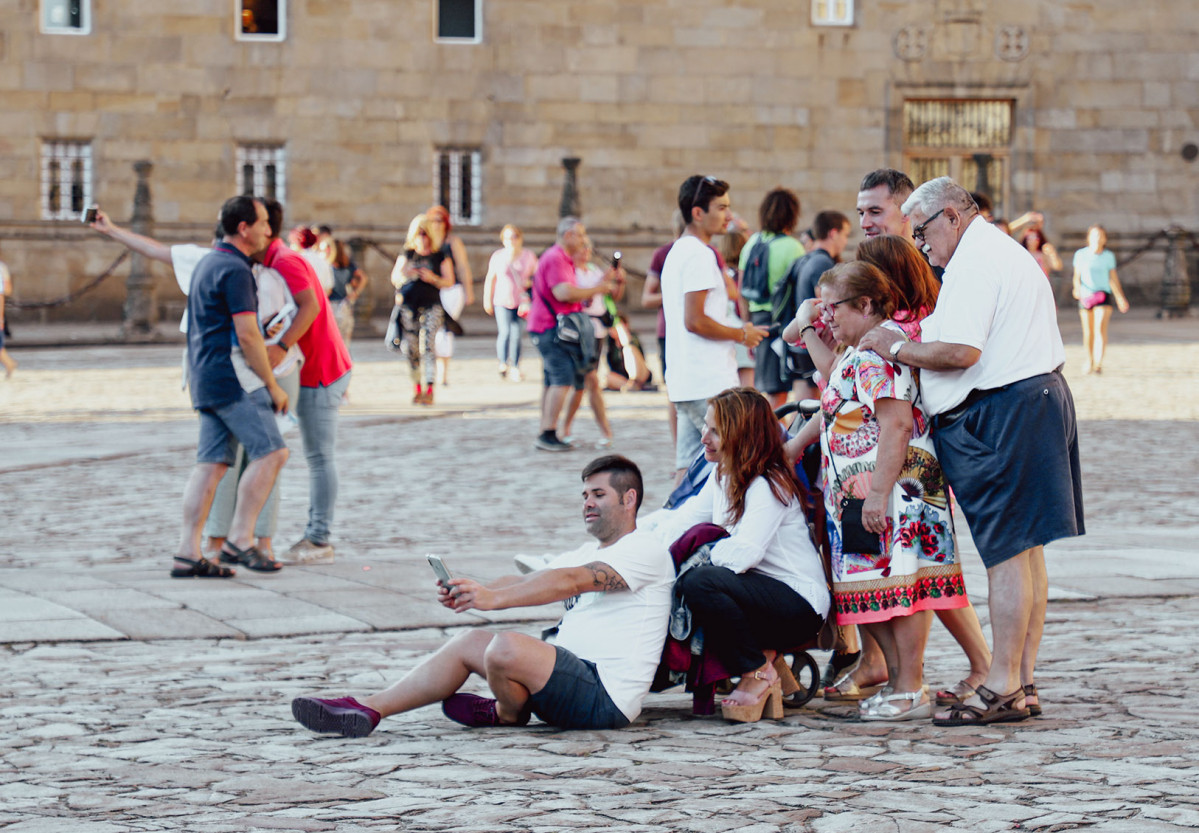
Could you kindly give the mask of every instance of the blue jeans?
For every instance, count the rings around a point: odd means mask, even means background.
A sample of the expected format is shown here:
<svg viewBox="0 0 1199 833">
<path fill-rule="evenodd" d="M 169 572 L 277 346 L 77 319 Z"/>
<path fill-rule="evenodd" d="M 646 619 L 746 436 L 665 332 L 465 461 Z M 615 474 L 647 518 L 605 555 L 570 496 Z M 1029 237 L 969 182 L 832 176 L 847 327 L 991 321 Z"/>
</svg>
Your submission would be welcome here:
<svg viewBox="0 0 1199 833">
<path fill-rule="evenodd" d="M 494 310 L 498 333 L 496 346 L 497 356 L 499 362 L 513 368 L 518 366 L 521 354 L 523 327 L 523 321 L 517 314 L 517 310 L 498 306 Z"/>
<path fill-rule="evenodd" d="M 338 479 L 334 456 L 339 408 L 350 381 L 351 372 L 347 371 L 342 377 L 328 386 L 312 388 L 301 387 L 297 412 L 309 475 L 310 502 L 308 520 L 304 538 L 319 545 L 328 544 L 338 486 Z"/>
</svg>

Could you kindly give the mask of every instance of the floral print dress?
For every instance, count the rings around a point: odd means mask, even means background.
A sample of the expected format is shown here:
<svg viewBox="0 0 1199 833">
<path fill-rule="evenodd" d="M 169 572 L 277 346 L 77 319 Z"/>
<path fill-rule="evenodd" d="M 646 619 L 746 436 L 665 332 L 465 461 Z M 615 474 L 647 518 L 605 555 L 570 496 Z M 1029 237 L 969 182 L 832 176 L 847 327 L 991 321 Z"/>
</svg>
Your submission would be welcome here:
<svg viewBox="0 0 1199 833">
<path fill-rule="evenodd" d="M 874 352 L 849 348 L 838 358 L 822 396 L 822 482 L 832 554 L 833 606 L 839 624 L 879 622 L 925 609 L 947 609 L 967 606 L 968 602 L 957 553 L 948 489 L 930 434 L 930 422 L 919 401 L 917 369 L 884 360 Z M 875 470 L 880 426 L 875 414 L 876 401 L 887 398 L 911 402 L 914 423 L 905 462 L 889 499 L 880 555 L 842 552 L 841 499 L 867 497 Z M 901 327 L 889 320 L 882 325 L 902 335 Z"/>
</svg>

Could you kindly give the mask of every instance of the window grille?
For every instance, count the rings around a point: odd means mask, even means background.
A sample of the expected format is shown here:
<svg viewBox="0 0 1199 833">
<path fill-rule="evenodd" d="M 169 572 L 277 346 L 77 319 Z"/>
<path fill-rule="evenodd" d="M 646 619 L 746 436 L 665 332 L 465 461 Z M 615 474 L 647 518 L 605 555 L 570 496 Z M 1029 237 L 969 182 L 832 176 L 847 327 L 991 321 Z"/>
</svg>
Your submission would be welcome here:
<svg viewBox="0 0 1199 833">
<path fill-rule="evenodd" d="M 472 148 L 444 148 L 436 151 L 434 156 L 433 189 L 435 203 L 444 206 L 449 211 L 452 223 L 464 225 L 477 225 L 481 223 L 481 150 Z"/>
<path fill-rule="evenodd" d="M 482 0 L 434 0 L 434 39 L 438 42 L 478 43 L 482 42 Z"/>
<path fill-rule="evenodd" d="M 42 143 L 42 159 L 41 192 L 42 218 L 48 220 L 79 219 L 88 205 L 92 204 L 92 150 L 90 141 L 73 141 L 49 140 Z"/>
<path fill-rule="evenodd" d="M 46 34 L 89 34 L 91 25 L 91 0 L 41 0 L 41 31 Z"/>
<path fill-rule="evenodd" d="M 258 41 L 277 42 L 286 40 L 286 8 L 287 0 L 238 0 L 236 6 L 235 39 L 245 41 Z"/>
<path fill-rule="evenodd" d="M 1010 175 L 1009 161 L 1013 137 L 1014 101 L 1010 99 L 912 99 L 904 102 L 902 119 L 905 162 L 908 174 L 916 184 L 941 176 L 950 176 L 969 190 L 985 192 L 993 200 L 996 216 L 1002 216 L 1006 209 Z"/>
<path fill-rule="evenodd" d="M 854 7 L 853 0 L 812 0 L 811 15 L 811 24 L 818 26 L 852 26 L 854 22 Z"/>
<path fill-rule="evenodd" d="M 238 193 L 265 198 L 273 198 L 282 203 L 286 203 L 285 180 L 285 151 L 282 145 L 240 145 L 237 150 L 237 185 Z"/>
</svg>

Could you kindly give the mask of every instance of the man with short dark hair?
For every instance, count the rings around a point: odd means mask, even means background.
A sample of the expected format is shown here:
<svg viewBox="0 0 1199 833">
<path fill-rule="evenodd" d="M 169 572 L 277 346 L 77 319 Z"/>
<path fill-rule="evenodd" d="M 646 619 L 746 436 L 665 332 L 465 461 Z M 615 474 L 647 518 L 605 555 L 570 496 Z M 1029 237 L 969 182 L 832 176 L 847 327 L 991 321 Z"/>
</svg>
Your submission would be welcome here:
<svg viewBox="0 0 1199 833">
<path fill-rule="evenodd" d="M 741 328 L 721 323 L 728 320 L 728 293 L 713 249 L 709 246 L 712 237 L 725 231 L 731 215 L 728 183 L 709 176 L 694 175 L 684 181 L 678 191 L 678 205 L 687 223 L 683 234 L 670 248 L 661 271 L 662 302 L 666 325 L 666 343 L 669 360 L 665 372 L 668 395 L 677 410 L 676 483 L 702 449 L 700 439 L 709 397 L 739 384 L 733 343 L 740 342 L 751 348 L 758 346 L 769 330 L 746 322 Z"/>
<path fill-rule="evenodd" d="M 185 489 L 183 531 L 170 576 L 177 578 L 228 578 L 235 571 L 209 562 L 201 552 L 201 533 L 219 482 L 234 458 L 239 441 L 250 461 L 240 481 L 233 520 L 220 553 L 221 562 L 243 564 L 250 569 L 264 572 L 277 571 L 281 565 L 255 547 L 254 524 L 288 455 L 273 412 L 286 413 L 290 403 L 271 370 L 257 314 L 257 296 L 251 258 L 268 246 L 270 227 L 264 203 L 247 195 L 229 199 L 221 208 L 219 226 L 223 237 L 195 268 L 188 297 L 188 378 L 192 402 L 201 419 L 196 465 Z M 247 394 L 231 359 L 235 336 L 250 370 L 262 380 L 264 386 Z"/>
<path fill-rule="evenodd" d="M 859 340 L 858 349 L 921 369 L 920 388 L 926 412 L 931 416 L 937 457 L 968 521 L 974 543 L 987 568 L 994 657 L 985 684 L 933 720 L 944 726 L 1019 720 L 1042 710 L 1034 682 L 1035 663 L 1044 625 L 1047 597 L 1044 544 L 1084 533 L 1076 417 L 1072 395 L 1060 370 L 1065 358 L 1052 292 L 1037 262 L 1021 245 L 982 218 L 970 193 L 946 176 L 921 184 L 901 207 L 931 265 L 945 267 L 944 282 L 933 312 L 922 321 L 922 342 L 897 340 L 894 332 L 877 327 Z"/>
<path fill-rule="evenodd" d="M 674 569 L 669 553 L 653 534 L 636 530 L 636 517 L 644 492 L 639 468 L 627 458 L 612 454 L 592 461 L 583 471 L 583 521 L 595 541 L 551 560 L 544 568 L 525 576 L 508 576 L 484 585 L 469 578 L 454 578 L 437 590 L 440 604 L 456 612 L 505 609 L 563 601 L 567 610 L 550 642 L 512 631 L 494 632 L 476 629 L 459 634 L 390 688 L 367 697 L 329 699 L 298 697 L 292 703 L 293 717 L 312 731 L 360 738 L 372 732 L 382 718 L 440 701 L 445 715 L 466 726 L 525 725 L 532 714 L 560 728 L 608 729 L 625 727 L 638 716 L 660 660 L 669 616 Z M 495 699 L 457 692 L 473 672 L 486 679 Z"/>
<path fill-rule="evenodd" d="M 861 182 L 857 199 L 857 210 L 859 217 L 859 225 L 868 239 L 883 234 L 899 235 L 912 240 L 910 226 L 901 209 L 903 202 L 913 191 L 915 187 L 911 179 L 904 173 L 895 169 L 883 168 L 868 173 Z"/>
<path fill-rule="evenodd" d="M 835 265 L 846 247 L 851 233 L 851 224 L 849 218 L 839 211 L 830 210 L 817 213 L 812 226 L 813 242 L 811 249 L 794 263 L 786 279 L 795 283 L 795 295 L 793 307 L 787 311 L 780 323 L 784 328 L 790 324 L 795 312 L 804 301 L 815 297 L 815 287 L 821 276 Z M 819 390 L 812 380 L 816 367 L 805 351 L 793 354 L 797 380 L 807 389 L 799 391 L 800 398 L 819 398 Z"/>
<path fill-rule="evenodd" d="M 569 451 L 572 447 L 557 436 L 557 424 L 569 389 L 584 390 L 585 368 L 579 367 L 576 358 L 559 338 L 558 316 L 581 311 L 584 303 L 597 294 L 609 294 L 615 291 L 623 274 L 619 266 L 610 269 L 597 286 L 583 289 L 576 284 L 574 259 L 587 249 L 587 237 L 584 225 L 577 217 L 565 217 L 558 223 L 556 243 L 539 258 L 531 292 L 532 299 L 528 321 L 529 334 L 543 359 L 543 384 L 540 431 L 534 447 L 547 451 Z M 585 332 L 580 337 L 591 338 L 591 332 Z"/>
</svg>

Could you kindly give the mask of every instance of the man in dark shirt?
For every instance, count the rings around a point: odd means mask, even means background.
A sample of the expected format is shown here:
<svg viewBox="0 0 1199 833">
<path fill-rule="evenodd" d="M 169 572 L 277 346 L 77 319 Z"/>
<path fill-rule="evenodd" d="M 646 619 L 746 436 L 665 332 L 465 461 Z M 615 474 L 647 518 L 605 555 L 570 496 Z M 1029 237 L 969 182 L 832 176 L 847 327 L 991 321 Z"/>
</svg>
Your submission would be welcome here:
<svg viewBox="0 0 1199 833">
<path fill-rule="evenodd" d="M 185 489 L 182 534 L 171 575 L 177 578 L 203 577 L 224 578 L 234 575 L 234 570 L 209 562 L 201 553 L 201 532 L 220 480 L 234 459 L 238 441 L 243 445 L 250 462 L 240 480 L 234 518 L 220 556 L 221 563 L 241 563 L 254 570 L 268 572 L 280 569 L 280 564 L 256 550 L 253 526 L 288 454 L 274 415 L 288 412 L 289 400 L 272 373 L 257 315 L 257 295 L 250 257 L 265 249 L 271 233 L 264 204 L 248 195 L 230 198 L 221 208 L 219 226 L 223 237 L 195 268 L 188 300 L 188 374 L 192 403 L 201 420 L 196 464 Z M 246 363 L 259 379 L 239 379 L 231 357 L 233 344 L 240 344 Z"/>
<path fill-rule="evenodd" d="M 812 226 L 814 241 L 810 250 L 793 264 L 787 279 L 795 279 L 795 309 L 807 299 L 815 298 L 815 287 L 821 276 L 835 265 L 846 247 L 851 233 L 851 223 L 848 217 L 841 212 L 829 210 L 820 212 L 816 217 Z M 796 392 L 800 398 L 819 398 L 819 391 L 813 380 L 815 365 L 805 351 L 793 356 L 795 378 L 804 386 Z M 782 321 L 782 326 L 790 322 Z"/>
</svg>

